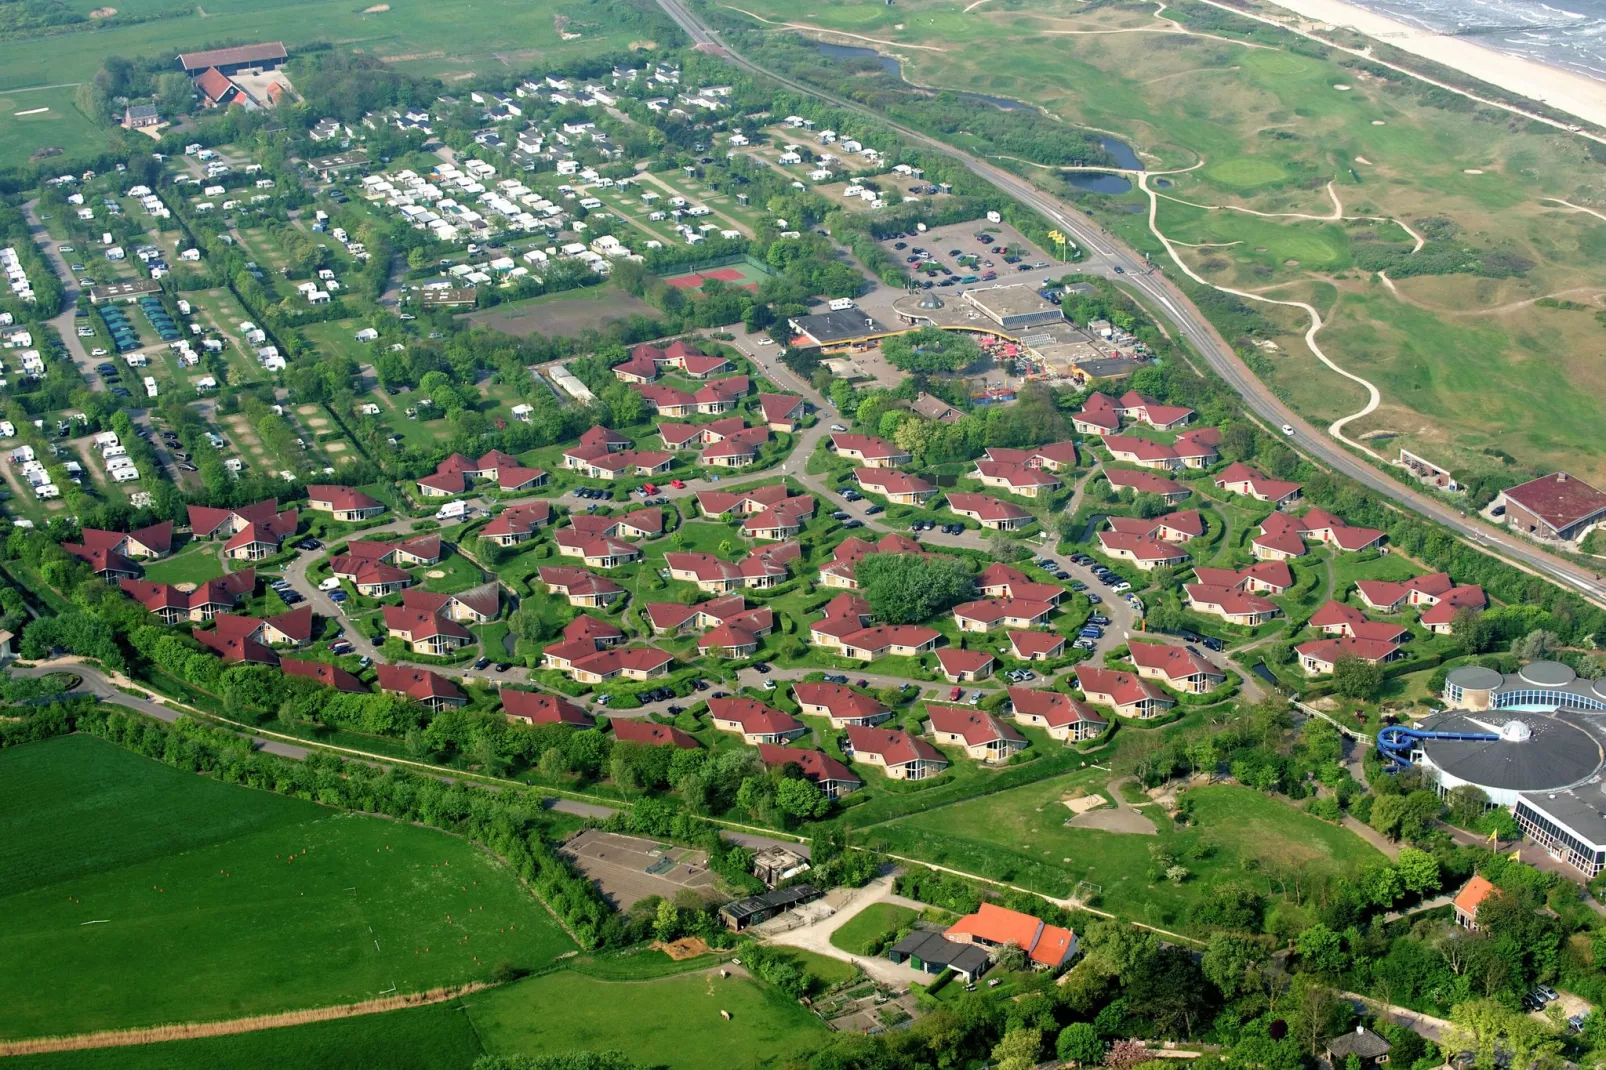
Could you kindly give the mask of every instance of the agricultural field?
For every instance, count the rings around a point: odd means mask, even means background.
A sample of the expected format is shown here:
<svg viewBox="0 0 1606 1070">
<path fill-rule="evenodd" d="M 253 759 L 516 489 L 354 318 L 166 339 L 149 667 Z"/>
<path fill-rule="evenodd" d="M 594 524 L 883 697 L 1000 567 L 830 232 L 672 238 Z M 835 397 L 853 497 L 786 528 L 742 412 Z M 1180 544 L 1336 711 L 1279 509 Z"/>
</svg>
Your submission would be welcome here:
<svg viewBox="0 0 1606 1070">
<path fill-rule="evenodd" d="M 884 42 L 910 83 L 1019 98 L 1071 123 L 1113 133 L 1132 146 L 1149 175 L 1159 231 L 1176 242 L 1175 255 L 1212 284 L 1314 306 L 1327 323 L 1316 340 L 1328 357 L 1377 385 L 1382 406 L 1346 427 L 1390 457 L 1402 445 L 1459 471 L 1500 469 L 1494 447 L 1515 456 L 1518 472 L 1566 467 L 1585 478 L 1606 479 L 1606 446 L 1588 432 L 1606 417 L 1606 402 L 1591 386 L 1602 374 L 1597 321 L 1606 223 L 1576 208 L 1606 198 L 1606 180 L 1576 138 L 1454 100 L 1440 107 L 1414 80 L 1385 80 L 1299 42 L 1213 9 L 1162 9 L 1136 0 L 1072 11 L 1038 0 L 1007 6 L 924 0 L 891 8 L 869 3 L 823 6 L 802 15 L 777 0 L 761 0 L 742 9 L 818 37 L 835 31 Z M 1276 351 L 1256 368 L 1304 414 L 1320 424 L 1361 409 L 1366 394 L 1319 363 L 1302 339 L 1310 319 L 1303 309 L 1249 299 Z M 1044 168 L 1024 171 L 1043 185 L 1083 199 L 1110 229 L 1181 276 L 1148 222 L 1149 194 L 1140 189 L 1110 196 L 1084 195 Z M 1009 63 L 995 62 L 1001 42 L 1008 40 Z"/>
<path fill-rule="evenodd" d="M 92 737 L 74 735 L 0 752 L 0 862 L 0 905 L 12 922 L 0 940 L 0 956 L 33 966 L 0 979 L 0 1036 L 14 1037 L 230 1017 L 339 1003 L 485 978 L 498 962 L 536 969 L 572 946 L 541 906 L 496 859 L 460 840 L 426 829 L 335 811 L 306 802 L 191 777 Z"/>
<path fill-rule="evenodd" d="M 187 5 L 136 1 L 130 14 L 150 13 L 164 8 L 184 10 L 185 14 L 132 25 L 113 25 L 89 35 L 81 32 L 9 41 L 0 46 L 2 90 L 90 79 L 104 55 L 165 55 L 227 41 L 284 40 L 289 49 L 313 41 L 339 40 L 350 47 L 374 54 L 413 73 L 446 77 L 475 72 L 494 59 L 521 68 L 541 61 L 556 64 L 628 47 L 641 33 L 618 26 L 605 5 L 544 2 L 511 9 L 456 0 L 439 3 L 399 0 L 384 5 L 342 6 L 323 0 L 280 0 L 258 5 L 229 0 L 198 10 Z M 568 33 L 579 35 L 565 41 L 554 21 L 558 15 L 569 15 Z M 519 41 L 520 48 L 509 51 L 507 41 Z"/>
</svg>

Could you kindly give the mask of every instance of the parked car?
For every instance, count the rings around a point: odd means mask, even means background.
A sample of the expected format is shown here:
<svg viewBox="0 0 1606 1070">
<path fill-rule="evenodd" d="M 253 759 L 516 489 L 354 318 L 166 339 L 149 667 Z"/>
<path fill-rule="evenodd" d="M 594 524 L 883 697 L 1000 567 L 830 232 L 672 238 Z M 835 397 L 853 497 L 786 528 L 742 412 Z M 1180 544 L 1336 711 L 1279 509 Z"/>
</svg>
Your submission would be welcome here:
<svg viewBox="0 0 1606 1070">
<path fill-rule="evenodd" d="M 1122 593 L 1132 590 L 1131 584 L 1122 579 L 1111 586 L 1111 590 L 1117 593 Z"/>
<path fill-rule="evenodd" d="M 1097 605 L 1102 603 L 1102 597 L 1098 594 L 1089 592 L 1085 596 L 1088 602 L 1093 605 Z"/>
<path fill-rule="evenodd" d="M 844 529 L 857 529 L 863 527 L 863 521 L 856 519 L 848 519 L 843 525 Z"/>
<path fill-rule="evenodd" d="M 838 424 L 831 424 L 830 430 L 834 432 L 841 433 L 845 432 L 846 430 L 845 426 Z"/>
<path fill-rule="evenodd" d="M 848 683 L 848 677 L 841 674 L 824 674 L 822 678 L 823 682 L 840 685 L 844 685 Z"/>
<path fill-rule="evenodd" d="M 875 515 L 884 511 L 884 507 L 878 504 L 871 504 L 866 510 L 866 515 Z"/>
<path fill-rule="evenodd" d="M 473 663 L 473 668 L 476 670 L 482 670 L 490 664 L 490 658 L 482 656 Z"/>
<path fill-rule="evenodd" d="M 831 518 L 839 521 L 849 519 L 849 514 L 845 511 L 841 510 L 837 510 L 830 514 Z"/>
<path fill-rule="evenodd" d="M 495 670 L 499 673 L 505 673 L 511 670 L 513 664 L 506 662 L 495 664 Z"/>
<path fill-rule="evenodd" d="M 951 689 L 948 700 L 956 702 L 960 700 L 964 693 L 964 688 L 956 686 Z"/>
</svg>

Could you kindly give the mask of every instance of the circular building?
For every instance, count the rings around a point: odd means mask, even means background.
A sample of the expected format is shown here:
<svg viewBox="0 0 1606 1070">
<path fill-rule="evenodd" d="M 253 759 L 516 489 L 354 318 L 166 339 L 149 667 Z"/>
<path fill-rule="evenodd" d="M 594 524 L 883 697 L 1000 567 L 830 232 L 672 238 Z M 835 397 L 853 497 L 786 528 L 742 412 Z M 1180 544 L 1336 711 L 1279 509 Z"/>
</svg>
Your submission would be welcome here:
<svg viewBox="0 0 1606 1070">
<path fill-rule="evenodd" d="M 1563 708 L 1581 711 L 1606 712 L 1606 677 L 1592 681 L 1579 678 L 1573 669 L 1562 663 L 1551 661 L 1535 661 L 1524 666 L 1515 674 L 1501 674 L 1492 669 L 1476 665 L 1459 666 L 1447 673 L 1443 698 L 1451 708 L 1470 710 L 1550 711 Z"/>
<path fill-rule="evenodd" d="M 1606 764 L 1606 747 L 1592 727 L 1567 711 L 1543 712 L 1500 712 L 1490 717 L 1451 711 L 1415 725 L 1412 759 L 1435 778 L 1443 792 L 1467 784 L 1483 789 L 1493 804 L 1513 807 L 1521 794 L 1566 790 L 1596 778 Z"/>
</svg>

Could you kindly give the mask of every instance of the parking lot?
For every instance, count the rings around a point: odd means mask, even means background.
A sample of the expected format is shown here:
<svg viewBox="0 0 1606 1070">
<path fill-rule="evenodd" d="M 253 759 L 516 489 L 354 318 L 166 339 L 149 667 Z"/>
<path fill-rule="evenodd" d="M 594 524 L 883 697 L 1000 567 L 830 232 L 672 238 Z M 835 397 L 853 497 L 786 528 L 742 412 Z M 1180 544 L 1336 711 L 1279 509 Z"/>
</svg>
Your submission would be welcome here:
<svg viewBox="0 0 1606 1070">
<path fill-rule="evenodd" d="M 1043 250 L 1026 240 L 1020 232 L 1008 224 L 978 220 L 942 226 L 882 241 L 883 247 L 913 273 L 923 289 L 953 289 L 967 285 L 1016 281 L 1040 282 L 1042 276 L 1033 273 L 1045 271 L 1054 276 L 1061 274 L 1060 266 Z"/>
</svg>

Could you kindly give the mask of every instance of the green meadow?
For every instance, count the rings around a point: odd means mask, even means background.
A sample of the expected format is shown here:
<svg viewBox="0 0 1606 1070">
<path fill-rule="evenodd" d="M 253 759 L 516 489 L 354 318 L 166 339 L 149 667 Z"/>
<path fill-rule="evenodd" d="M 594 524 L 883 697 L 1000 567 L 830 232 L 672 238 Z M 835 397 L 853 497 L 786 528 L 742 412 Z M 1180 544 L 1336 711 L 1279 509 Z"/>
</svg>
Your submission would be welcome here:
<svg viewBox="0 0 1606 1070">
<path fill-rule="evenodd" d="M 29 969 L 0 971 L 0 1037 L 18 1037 L 232 1017 L 334 1004 L 485 979 L 499 962 L 533 970 L 574 947 L 539 904 L 498 860 L 452 835 L 187 775 L 92 737 L 72 736 L 0 751 L 0 908 L 9 923 L 0 935 L 0 961 L 29 963 Z"/>
</svg>

